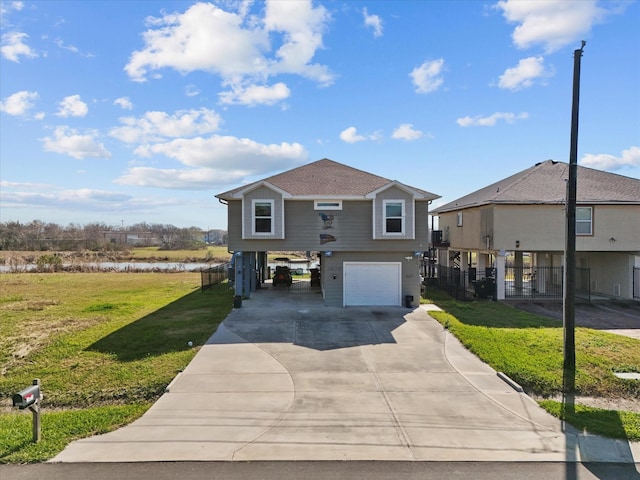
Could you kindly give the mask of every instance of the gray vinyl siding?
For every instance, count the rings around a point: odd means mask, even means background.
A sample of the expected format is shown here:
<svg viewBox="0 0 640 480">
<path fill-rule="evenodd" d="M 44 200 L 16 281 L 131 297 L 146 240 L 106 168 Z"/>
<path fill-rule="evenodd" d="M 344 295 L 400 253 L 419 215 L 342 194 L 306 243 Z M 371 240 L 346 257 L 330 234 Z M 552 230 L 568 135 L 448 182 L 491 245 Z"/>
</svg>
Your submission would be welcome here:
<svg viewBox="0 0 640 480">
<path fill-rule="evenodd" d="M 371 201 L 342 201 L 343 209 L 330 211 L 314 210 L 314 201 L 303 201 L 285 200 L 284 205 L 285 239 L 259 238 L 242 238 L 242 213 L 240 201 L 228 201 L 228 227 L 229 249 L 233 251 L 376 251 L 396 251 L 408 254 L 413 251 L 423 251 L 428 249 L 428 202 L 415 202 L 415 239 L 393 239 L 373 240 L 373 210 Z M 413 218 L 414 202 L 410 197 L 405 204 L 407 218 Z M 245 237 L 247 228 L 251 233 L 251 200 L 244 200 L 249 206 L 248 221 L 245 217 Z M 267 189 L 261 192 L 258 188 L 252 198 L 265 198 L 266 192 L 275 193 Z M 329 226 L 321 217 L 321 213 L 334 216 Z M 330 235 L 336 240 L 321 243 L 321 235 Z M 391 197 L 397 200 L 399 193 L 405 193 L 399 190 Z"/>
<path fill-rule="evenodd" d="M 281 194 L 265 187 L 259 187 L 245 194 L 243 200 L 243 207 L 244 215 L 242 236 L 246 239 L 253 239 L 257 240 L 266 239 L 283 239 L 283 199 Z M 252 233 L 253 229 L 252 221 L 253 215 L 252 206 L 253 200 L 274 200 L 274 210 L 272 213 L 273 231 L 273 235 L 255 235 Z"/>
<path fill-rule="evenodd" d="M 414 220 L 415 213 L 413 196 L 401 189 L 396 187 L 392 187 L 377 194 L 375 201 L 375 239 L 385 239 L 396 238 L 396 236 L 391 237 L 384 234 L 384 200 L 404 200 L 405 216 L 404 235 L 400 238 L 405 239 L 414 239 Z"/>
<path fill-rule="evenodd" d="M 343 306 L 343 263 L 347 261 L 364 262 L 402 262 L 402 283 L 401 292 L 403 305 L 406 294 L 414 297 L 414 304 L 417 305 L 420 299 L 420 282 L 419 273 L 420 263 L 419 258 L 406 259 L 408 255 L 401 252 L 351 252 L 332 253 L 330 257 L 323 257 L 321 273 L 324 302 L 326 306 Z"/>
</svg>

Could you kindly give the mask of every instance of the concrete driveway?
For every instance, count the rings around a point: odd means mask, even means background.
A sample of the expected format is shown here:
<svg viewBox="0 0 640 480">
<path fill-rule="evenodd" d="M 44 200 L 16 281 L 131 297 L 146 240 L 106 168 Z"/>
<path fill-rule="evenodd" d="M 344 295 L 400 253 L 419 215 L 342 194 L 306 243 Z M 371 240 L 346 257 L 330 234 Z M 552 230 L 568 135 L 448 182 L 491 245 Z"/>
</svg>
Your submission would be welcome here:
<svg viewBox="0 0 640 480">
<path fill-rule="evenodd" d="M 376 307 L 340 308 L 324 307 L 319 294 L 270 289 L 259 291 L 233 311 L 189 365 L 145 415 L 133 424 L 111 433 L 74 442 L 55 458 L 54 462 L 219 461 L 287 460 L 576 461 L 640 462 L 640 445 L 565 431 L 561 422 L 542 411 L 531 398 L 514 390 L 491 369 L 468 352 L 421 307 L 416 309 Z"/>
</svg>

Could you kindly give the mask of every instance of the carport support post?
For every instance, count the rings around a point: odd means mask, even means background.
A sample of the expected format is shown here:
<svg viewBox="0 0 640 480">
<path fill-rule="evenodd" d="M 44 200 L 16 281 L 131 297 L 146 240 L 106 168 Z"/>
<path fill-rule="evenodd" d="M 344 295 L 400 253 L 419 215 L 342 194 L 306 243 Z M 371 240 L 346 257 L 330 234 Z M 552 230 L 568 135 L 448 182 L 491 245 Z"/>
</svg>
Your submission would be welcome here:
<svg viewBox="0 0 640 480">
<path fill-rule="evenodd" d="M 244 275 L 243 278 L 243 298 L 250 298 L 252 287 L 255 286 L 255 254 L 252 252 L 243 252 L 242 263 Z"/>
<path fill-rule="evenodd" d="M 495 296 L 496 300 L 505 300 L 505 279 L 506 253 L 504 250 L 500 250 L 496 255 L 495 264 L 495 273 L 496 291 Z"/>
<path fill-rule="evenodd" d="M 242 304 L 243 286 L 243 266 L 243 257 L 242 252 L 237 252 L 233 255 L 235 255 L 234 266 L 235 264 L 235 281 L 234 285 L 235 289 L 234 307 L 240 308 Z"/>
</svg>

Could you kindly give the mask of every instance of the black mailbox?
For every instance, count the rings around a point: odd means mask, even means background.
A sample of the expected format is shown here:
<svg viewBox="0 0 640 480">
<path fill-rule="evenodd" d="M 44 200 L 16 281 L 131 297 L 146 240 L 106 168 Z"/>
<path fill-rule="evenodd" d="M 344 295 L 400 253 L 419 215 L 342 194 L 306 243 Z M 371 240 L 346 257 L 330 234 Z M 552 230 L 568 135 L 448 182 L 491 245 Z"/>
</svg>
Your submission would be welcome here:
<svg viewBox="0 0 640 480">
<path fill-rule="evenodd" d="M 13 395 L 12 399 L 13 401 L 13 407 L 17 407 L 21 410 L 25 409 L 31 406 L 37 402 L 40 398 L 40 389 L 39 385 L 32 385 Z"/>
</svg>

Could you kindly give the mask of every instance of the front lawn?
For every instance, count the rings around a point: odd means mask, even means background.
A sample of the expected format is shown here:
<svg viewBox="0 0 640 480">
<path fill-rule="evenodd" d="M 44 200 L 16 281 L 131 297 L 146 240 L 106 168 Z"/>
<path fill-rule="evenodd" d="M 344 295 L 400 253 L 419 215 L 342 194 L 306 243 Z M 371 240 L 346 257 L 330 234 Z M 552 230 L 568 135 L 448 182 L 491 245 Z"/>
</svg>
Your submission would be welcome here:
<svg viewBox="0 0 640 480">
<path fill-rule="evenodd" d="M 186 366 L 232 308 L 232 292 L 225 283 L 204 292 L 200 291 L 200 273 L 183 272 L 179 273 L 104 273 L 0 274 L 0 396 L 4 406 L 0 411 L 0 462 L 39 461 L 57 452 L 73 439 L 116 428 L 142 414 L 161 394 L 176 374 Z M 44 397 L 42 405 L 43 440 L 37 447 L 25 441 L 24 422 L 30 422 L 31 414 L 10 410 L 12 394 L 31 384 L 34 378 L 40 378 Z M 54 434 L 46 429 L 58 430 L 57 422 L 69 424 L 68 433 Z M 25 434 L 30 437 L 30 427 Z"/>
</svg>

